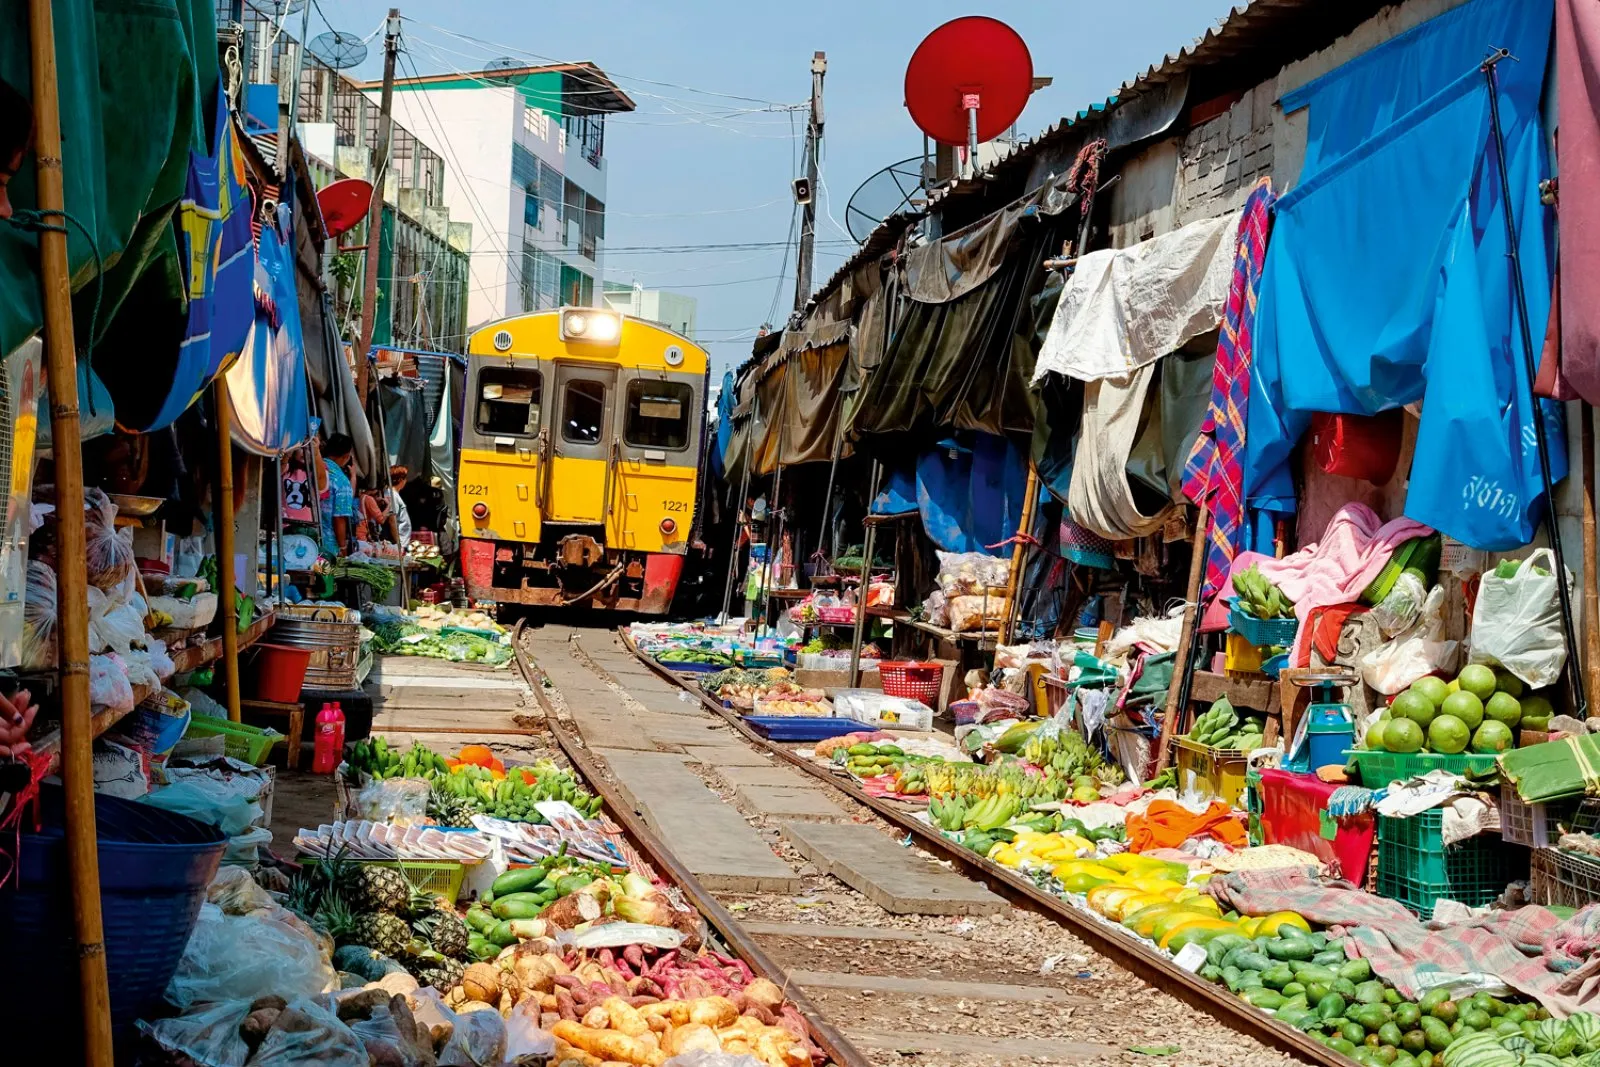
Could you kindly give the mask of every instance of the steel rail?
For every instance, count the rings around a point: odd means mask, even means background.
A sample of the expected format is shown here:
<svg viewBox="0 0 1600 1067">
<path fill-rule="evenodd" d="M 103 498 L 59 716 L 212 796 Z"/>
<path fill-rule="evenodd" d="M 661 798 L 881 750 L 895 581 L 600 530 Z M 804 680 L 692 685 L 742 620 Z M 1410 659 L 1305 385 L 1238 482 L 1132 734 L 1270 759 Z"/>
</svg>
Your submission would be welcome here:
<svg viewBox="0 0 1600 1067">
<path fill-rule="evenodd" d="M 825 1019 L 799 986 L 792 983 L 783 969 L 768 956 L 732 915 L 646 826 L 600 770 L 575 730 L 559 718 L 544 691 L 542 672 L 529 663 L 520 641 L 525 623 L 519 619 L 511 637 L 517 667 L 545 713 L 545 722 L 565 755 L 603 801 L 607 814 L 621 826 L 635 848 L 652 864 L 667 875 L 727 945 L 757 973 L 777 985 L 805 1020 L 812 1040 L 837 1067 L 872 1067 L 871 1062 Z M 591 663 L 591 669 L 603 673 Z"/>
<path fill-rule="evenodd" d="M 661 677 L 696 695 L 704 707 L 723 718 L 745 737 L 799 769 L 831 785 L 911 835 L 922 847 L 949 861 L 1014 904 L 1062 922 L 1090 946 L 1145 981 L 1236 1030 L 1282 1052 L 1324 1067 L 1348 1067 L 1353 1062 L 1295 1029 L 1277 1021 L 1229 994 L 1226 990 L 1183 969 L 1129 933 L 1042 890 L 1023 877 L 952 842 L 936 830 L 819 765 L 767 740 L 748 726 L 736 712 L 726 708 L 642 652 L 623 628 L 617 631 L 624 646 Z"/>
</svg>

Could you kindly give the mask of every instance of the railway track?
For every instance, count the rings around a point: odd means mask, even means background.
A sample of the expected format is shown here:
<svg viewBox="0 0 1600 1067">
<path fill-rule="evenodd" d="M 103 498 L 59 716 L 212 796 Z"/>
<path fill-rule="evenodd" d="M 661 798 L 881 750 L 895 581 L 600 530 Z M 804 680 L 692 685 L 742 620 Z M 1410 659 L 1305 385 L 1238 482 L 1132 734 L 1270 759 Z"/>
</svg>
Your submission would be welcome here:
<svg viewBox="0 0 1600 1067">
<path fill-rule="evenodd" d="M 1188 1067 L 1253 1067 L 1290 1062 L 1337 1063 L 1327 1050 L 1243 1007 L 1199 980 L 1174 974 L 1132 939 L 1084 915 L 1062 915 L 1063 904 L 1030 884 L 971 862 L 916 822 L 744 729 L 741 720 L 680 686 L 675 676 L 638 657 L 610 630 L 518 627 L 516 651 L 556 741 L 605 798 L 615 816 L 688 891 L 724 939 L 793 993 L 836 1063 L 968 1067 L 1021 1063 L 1170 1064 Z M 642 758 L 677 774 L 686 767 L 704 788 L 690 790 L 689 803 L 703 804 L 708 826 L 729 807 L 793 876 L 780 888 L 747 887 L 691 870 L 678 854 L 701 846 L 629 773 Z M 771 792 L 747 784 L 802 776 L 786 797 L 828 813 L 799 820 L 762 808 Z M 826 849 L 831 834 L 872 841 L 871 854 L 840 864 Z M 696 723 L 717 740 L 719 758 L 698 763 L 689 737 Z M 919 863 L 910 888 L 898 887 L 895 871 Z M 616 729 L 622 715 L 637 725 L 636 737 Z M 653 730 L 675 739 L 649 743 Z"/>
</svg>

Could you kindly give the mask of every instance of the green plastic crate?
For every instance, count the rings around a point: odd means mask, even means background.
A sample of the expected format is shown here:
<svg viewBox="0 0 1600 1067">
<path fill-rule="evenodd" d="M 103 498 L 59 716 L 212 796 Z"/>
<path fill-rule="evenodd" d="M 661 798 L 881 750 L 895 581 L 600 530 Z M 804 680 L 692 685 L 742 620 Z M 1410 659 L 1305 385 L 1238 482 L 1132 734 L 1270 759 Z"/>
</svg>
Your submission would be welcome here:
<svg viewBox="0 0 1600 1067">
<path fill-rule="evenodd" d="M 1347 761 L 1353 760 L 1361 772 L 1361 784 L 1368 788 L 1380 788 L 1393 782 L 1406 780 L 1437 770 L 1458 774 L 1486 775 L 1496 770 L 1496 756 L 1492 754 L 1473 754 L 1465 753 L 1453 755 L 1422 752 L 1407 754 L 1376 750 L 1352 749 L 1345 752 Z"/>
<path fill-rule="evenodd" d="M 205 737 L 221 735 L 224 739 L 224 754 L 259 767 L 264 763 L 272 747 L 285 739 L 284 735 L 270 728 L 259 727 L 210 716 L 193 713 L 184 737 Z"/>
<path fill-rule="evenodd" d="M 1437 809 L 1409 818 L 1379 817 L 1378 837 L 1379 851 L 1377 894 L 1398 901 L 1425 920 L 1431 918 L 1435 903 L 1444 898 L 1472 907 L 1486 906 L 1501 895 L 1510 882 L 1529 877 L 1529 854 L 1526 848 L 1502 843 L 1494 834 L 1480 834 L 1447 849 L 1442 840 L 1443 812 Z"/>
<path fill-rule="evenodd" d="M 351 860 L 352 864 L 389 867 L 399 869 L 410 884 L 417 889 L 430 895 L 447 897 L 453 904 L 459 897 L 466 873 L 463 863 L 451 861 L 434 862 L 405 860 L 401 861 Z M 315 866 L 323 862 L 315 858 L 302 861 L 304 866 Z"/>
</svg>

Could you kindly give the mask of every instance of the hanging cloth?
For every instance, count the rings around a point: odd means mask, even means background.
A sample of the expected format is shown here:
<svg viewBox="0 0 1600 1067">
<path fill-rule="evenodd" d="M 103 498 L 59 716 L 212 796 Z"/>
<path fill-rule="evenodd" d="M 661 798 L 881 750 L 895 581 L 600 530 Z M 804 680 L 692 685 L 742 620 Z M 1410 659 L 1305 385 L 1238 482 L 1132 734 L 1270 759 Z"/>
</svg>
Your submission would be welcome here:
<svg viewBox="0 0 1600 1067">
<path fill-rule="evenodd" d="M 1565 294 L 1560 321 L 1560 375 L 1580 397 L 1592 404 L 1600 403 L 1600 303 L 1591 298 L 1593 279 L 1600 276 L 1600 6 L 1588 0 L 1558 0 L 1556 26 L 1559 127 L 1557 146 L 1560 180 L 1560 285 Z"/>
<path fill-rule="evenodd" d="M 1127 477 L 1127 462 L 1137 437 L 1148 391 L 1156 369 L 1155 364 L 1146 364 L 1123 378 L 1106 378 L 1086 383 L 1080 442 L 1072 473 L 1067 502 L 1071 518 L 1089 530 L 1111 540 L 1127 540 L 1149 535 L 1161 530 L 1172 510 L 1171 504 L 1160 509 L 1154 516 L 1140 512 Z"/>
<path fill-rule="evenodd" d="M 1239 215 L 1204 220 L 1128 248 L 1100 250 L 1079 257 L 1058 304 L 1034 370 L 1034 381 L 1051 372 L 1087 381 L 1124 376 L 1171 353 L 1196 336 L 1215 329 L 1225 310 Z"/>
<path fill-rule="evenodd" d="M 1206 604 L 1227 581 L 1233 560 L 1239 549 L 1243 524 L 1243 461 L 1253 349 L 1253 334 L 1275 198 L 1270 178 L 1262 178 L 1247 200 L 1236 231 L 1232 280 L 1214 368 L 1210 409 L 1186 464 L 1183 492 L 1192 503 L 1208 507 L 1210 516 L 1201 604 Z"/>
</svg>

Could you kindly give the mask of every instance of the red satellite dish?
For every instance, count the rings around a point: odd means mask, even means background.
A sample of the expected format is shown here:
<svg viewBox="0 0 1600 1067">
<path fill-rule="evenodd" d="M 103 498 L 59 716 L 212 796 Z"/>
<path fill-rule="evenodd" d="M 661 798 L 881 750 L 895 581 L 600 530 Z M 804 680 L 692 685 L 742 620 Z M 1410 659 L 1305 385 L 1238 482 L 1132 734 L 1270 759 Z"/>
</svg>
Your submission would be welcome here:
<svg viewBox="0 0 1600 1067">
<path fill-rule="evenodd" d="M 317 197 L 323 218 L 327 236 L 333 238 L 345 233 L 365 218 L 368 211 L 373 189 L 372 184 L 360 178 L 348 178 L 334 181 L 319 191 Z"/>
<path fill-rule="evenodd" d="M 905 103 L 917 127 L 938 143 L 965 147 L 969 142 L 969 110 L 976 106 L 976 139 L 980 144 L 1001 135 L 1021 114 L 1033 89 L 1033 64 L 1026 43 L 1009 25 L 985 16 L 967 16 L 947 22 L 930 33 L 917 47 L 907 67 L 904 89 Z"/>
</svg>

